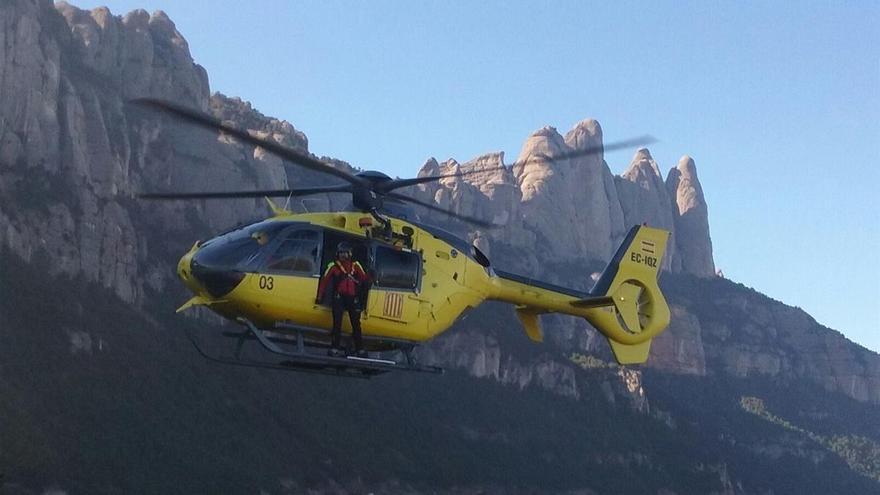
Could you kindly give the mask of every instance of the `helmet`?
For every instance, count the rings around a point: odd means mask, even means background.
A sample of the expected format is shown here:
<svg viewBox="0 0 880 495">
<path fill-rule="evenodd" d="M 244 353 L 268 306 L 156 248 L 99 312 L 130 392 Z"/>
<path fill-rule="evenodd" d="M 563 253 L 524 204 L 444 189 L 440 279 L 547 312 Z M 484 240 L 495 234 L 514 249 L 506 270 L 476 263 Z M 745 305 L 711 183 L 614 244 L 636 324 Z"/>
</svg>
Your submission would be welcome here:
<svg viewBox="0 0 880 495">
<path fill-rule="evenodd" d="M 338 254 L 345 252 L 349 253 L 351 255 L 353 250 L 351 244 L 343 241 L 338 244 L 336 252 Z"/>
</svg>

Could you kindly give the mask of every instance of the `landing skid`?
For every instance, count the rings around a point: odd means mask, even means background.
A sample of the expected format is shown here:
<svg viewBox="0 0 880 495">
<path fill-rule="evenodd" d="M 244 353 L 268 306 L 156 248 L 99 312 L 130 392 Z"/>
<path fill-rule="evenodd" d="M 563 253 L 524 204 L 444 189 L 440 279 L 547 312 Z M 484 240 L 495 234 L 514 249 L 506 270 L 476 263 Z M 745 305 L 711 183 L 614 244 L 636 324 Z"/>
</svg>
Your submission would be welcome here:
<svg viewBox="0 0 880 495">
<path fill-rule="evenodd" d="M 371 357 L 342 356 L 336 357 L 327 355 L 327 345 L 319 339 L 322 333 L 325 337 L 329 333 L 324 330 L 302 327 L 286 324 L 279 324 L 270 329 L 260 329 L 247 319 L 239 318 L 237 322 L 246 328 L 241 332 L 224 332 L 223 335 L 238 340 L 233 357 L 219 356 L 205 351 L 187 328 L 187 336 L 198 352 L 209 361 L 239 366 L 304 372 L 349 377 L 368 378 L 395 370 L 434 373 L 443 373 L 443 368 L 416 364 L 412 351 L 416 344 L 412 342 L 365 337 L 364 341 L 368 349 L 377 349 L 381 351 L 394 350 L 402 351 L 404 361 L 374 357 L 379 352 L 373 352 Z M 246 343 L 255 339 L 263 350 L 275 356 L 281 356 L 283 360 L 256 360 L 242 357 L 242 352 Z M 319 338 L 311 338 L 317 334 Z"/>
</svg>

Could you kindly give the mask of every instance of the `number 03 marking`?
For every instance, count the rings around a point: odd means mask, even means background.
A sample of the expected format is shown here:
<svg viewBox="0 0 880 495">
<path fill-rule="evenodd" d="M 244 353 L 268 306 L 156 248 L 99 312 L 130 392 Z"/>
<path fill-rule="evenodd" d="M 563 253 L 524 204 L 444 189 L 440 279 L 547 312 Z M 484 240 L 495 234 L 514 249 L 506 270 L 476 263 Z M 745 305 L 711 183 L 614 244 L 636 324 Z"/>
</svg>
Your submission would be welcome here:
<svg viewBox="0 0 880 495">
<path fill-rule="evenodd" d="M 260 289 L 273 290 L 274 286 L 274 281 L 273 277 L 269 276 L 260 276 L 259 281 L 259 285 Z"/>
</svg>

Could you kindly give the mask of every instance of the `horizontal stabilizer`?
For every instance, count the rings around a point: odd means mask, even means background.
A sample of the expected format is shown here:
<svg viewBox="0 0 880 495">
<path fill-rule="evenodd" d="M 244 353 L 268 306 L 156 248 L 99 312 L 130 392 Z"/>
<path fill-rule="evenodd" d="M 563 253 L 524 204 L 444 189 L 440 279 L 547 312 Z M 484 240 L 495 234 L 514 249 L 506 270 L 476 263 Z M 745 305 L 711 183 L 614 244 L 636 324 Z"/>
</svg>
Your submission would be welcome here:
<svg viewBox="0 0 880 495">
<path fill-rule="evenodd" d="M 600 297 L 592 297 L 586 298 L 571 302 L 570 304 L 575 307 L 580 308 L 593 308 L 610 306 L 614 306 L 614 301 L 612 297 L 606 296 L 602 296 Z"/>
</svg>

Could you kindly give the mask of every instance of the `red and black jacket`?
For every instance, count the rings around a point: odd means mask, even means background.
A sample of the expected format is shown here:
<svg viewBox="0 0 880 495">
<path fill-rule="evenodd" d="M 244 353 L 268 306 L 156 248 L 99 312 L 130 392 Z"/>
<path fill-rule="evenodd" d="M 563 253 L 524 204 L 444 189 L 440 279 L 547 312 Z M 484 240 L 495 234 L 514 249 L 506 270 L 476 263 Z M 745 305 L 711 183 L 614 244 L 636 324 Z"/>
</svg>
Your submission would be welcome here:
<svg viewBox="0 0 880 495">
<path fill-rule="evenodd" d="M 328 265 L 321 279 L 318 291 L 319 297 L 325 300 L 324 296 L 334 297 L 337 295 L 349 297 L 355 297 L 359 295 L 361 285 L 369 282 L 370 278 L 363 269 L 359 262 L 347 260 L 335 260 Z"/>
</svg>

